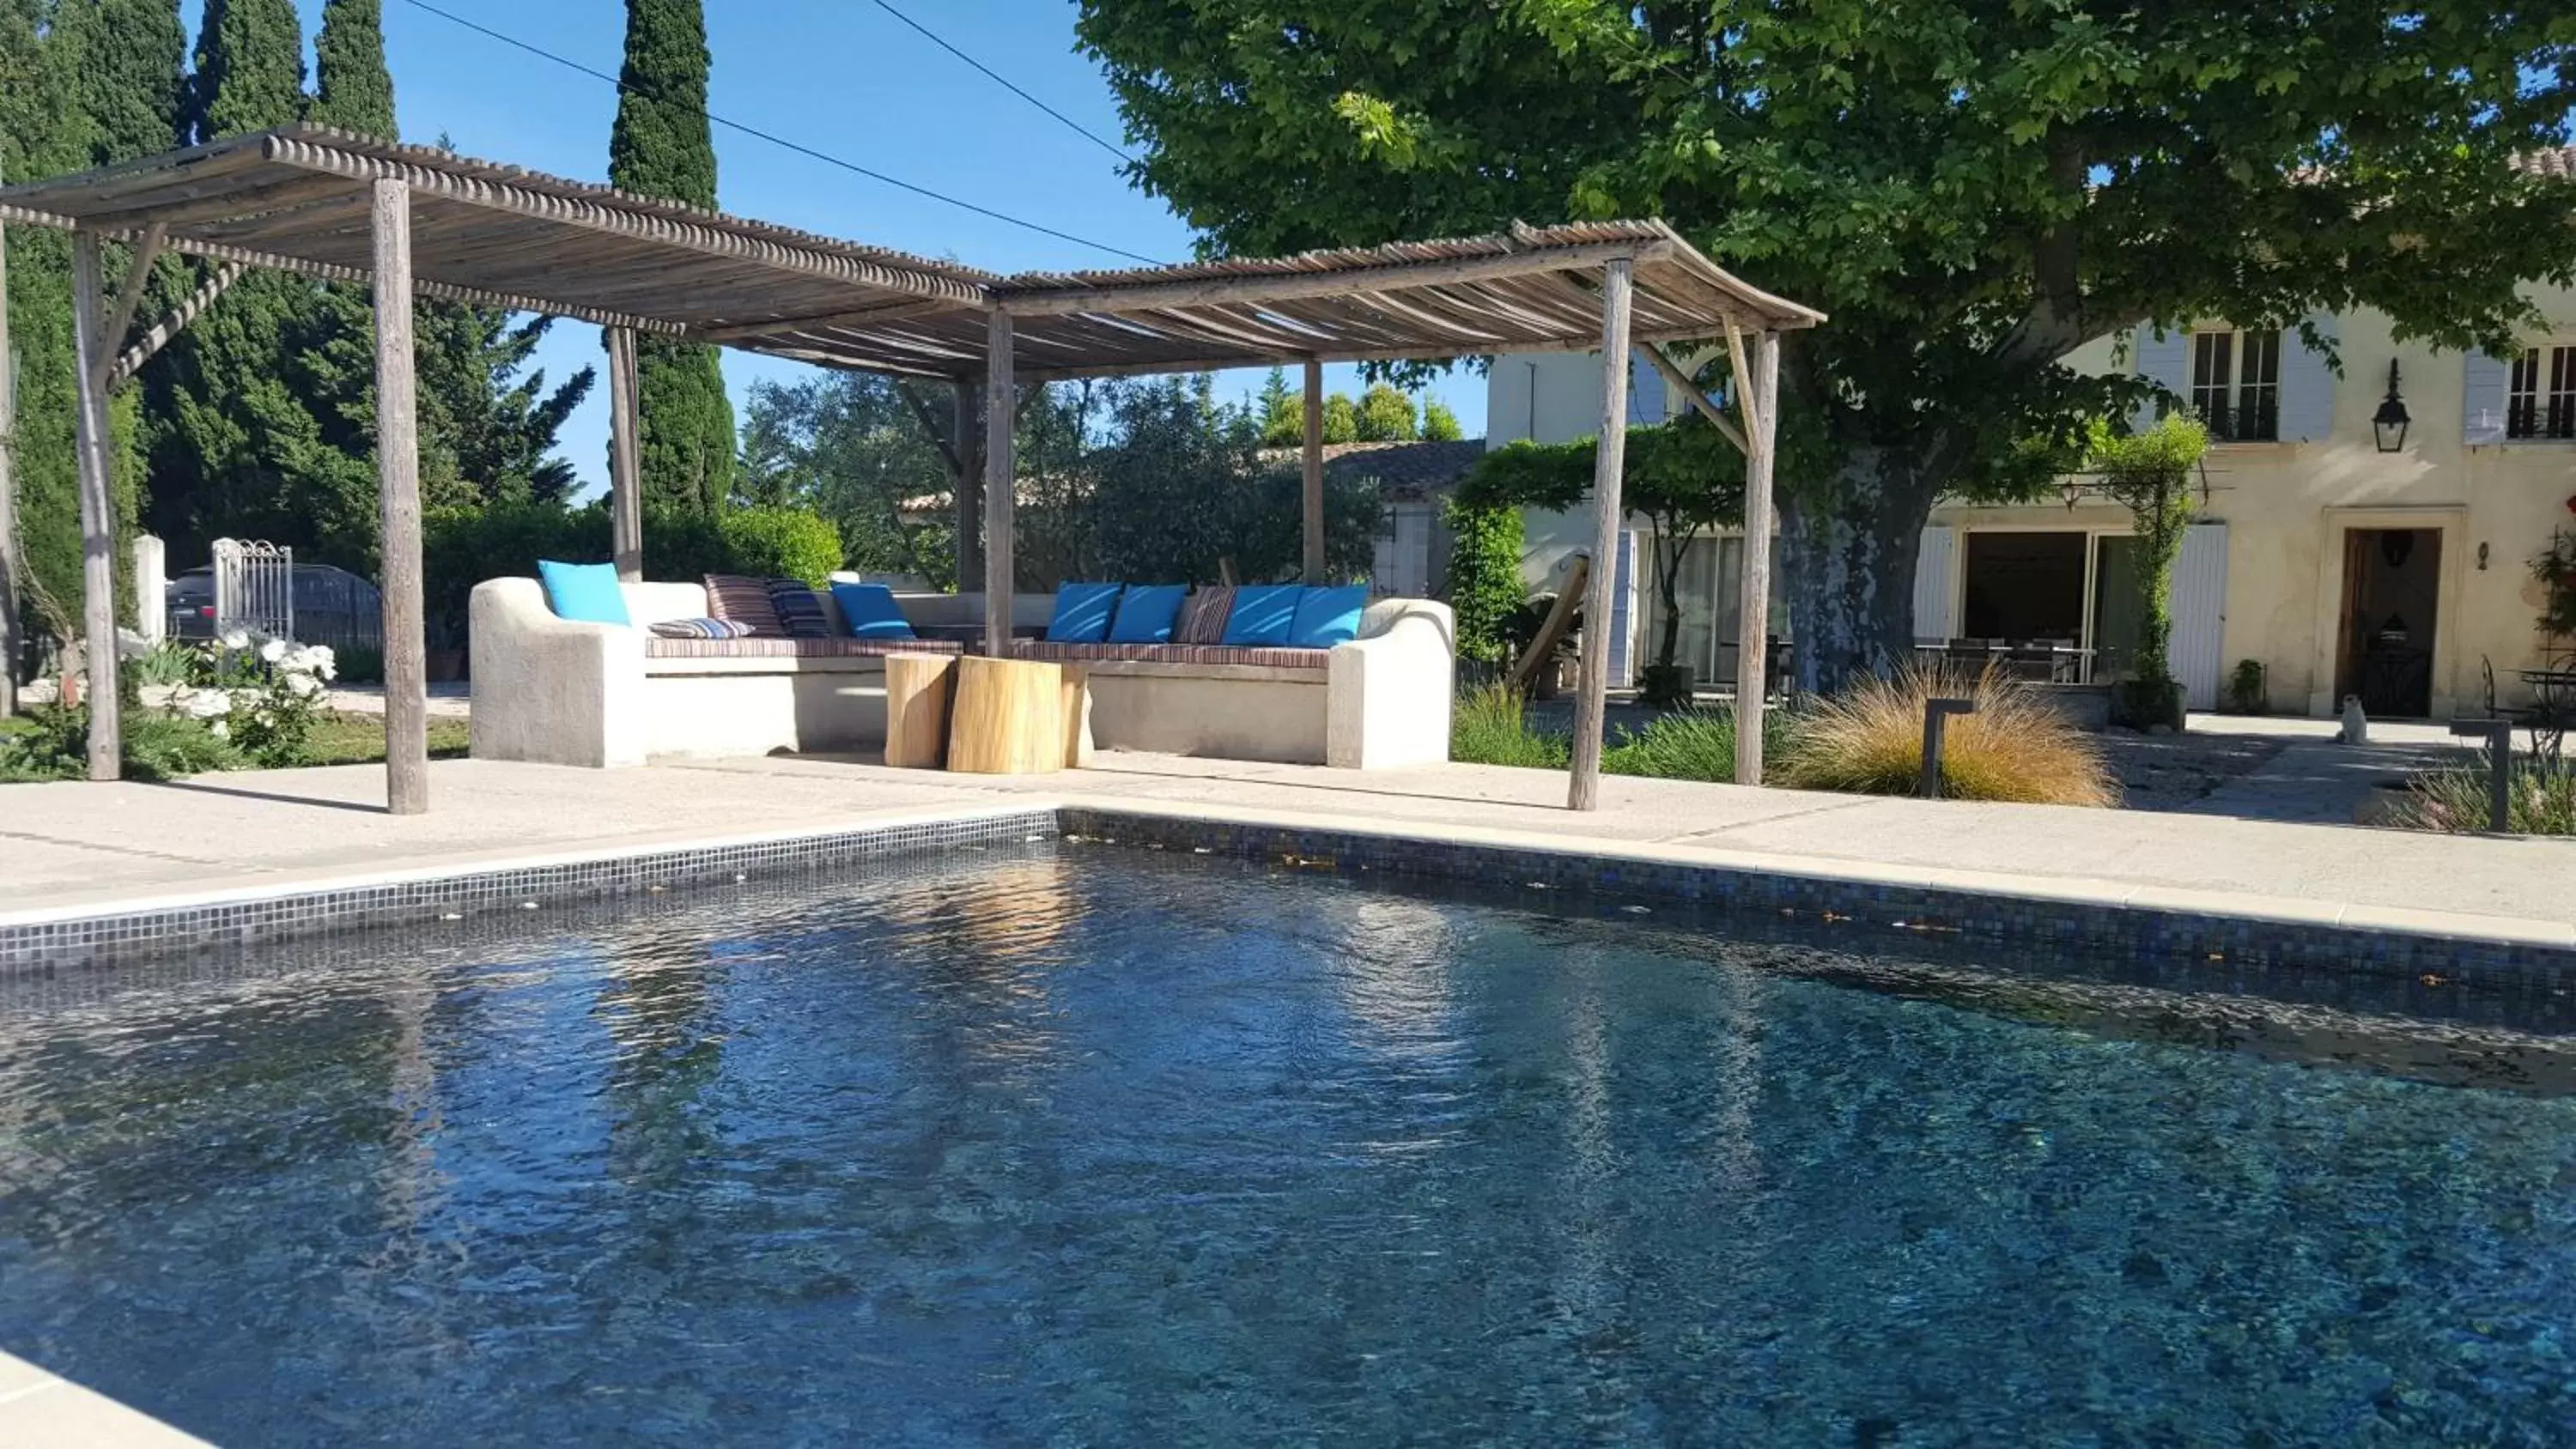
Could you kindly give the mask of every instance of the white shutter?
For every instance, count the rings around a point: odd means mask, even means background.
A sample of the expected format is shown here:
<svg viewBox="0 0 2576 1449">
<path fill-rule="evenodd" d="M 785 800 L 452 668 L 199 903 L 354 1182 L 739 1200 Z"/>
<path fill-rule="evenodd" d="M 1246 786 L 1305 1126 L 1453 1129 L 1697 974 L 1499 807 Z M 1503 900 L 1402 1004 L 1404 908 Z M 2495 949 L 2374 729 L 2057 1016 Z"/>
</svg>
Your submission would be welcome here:
<svg viewBox="0 0 2576 1449">
<path fill-rule="evenodd" d="M 2208 712 L 2217 708 L 2223 660 L 2228 528 L 2224 523 L 2196 524 L 2187 528 L 2171 581 L 2172 631 L 2169 654 L 2174 676 L 2185 686 L 2187 707 Z"/>
<path fill-rule="evenodd" d="M 1918 642 L 1945 642 L 1955 635 L 1953 575 L 1956 555 L 1957 529 L 1947 527 L 1926 527 L 1921 534 L 1912 604 L 1913 634 Z"/>
<path fill-rule="evenodd" d="M 2150 327 L 2140 327 L 2132 336 L 2136 376 L 2161 384 L 2179 397 L 2189 398 L 2189 332 L 2181 330 L 2161 333 Z M 2133 418 L 2133 426 L 2140 430 L 2152 426 L 2160 411 L 2155 399 L 2142 404 Z"/>
<path fill-rule="evenodd" d="M 2328 364 L 2327 353 L 2307 347 L 2295 327 L 2282 330 L 2278 404 L 2278 437 L 2283 442 L 2327 441 L 2332 431 L 2336 378 Z M 2324 337 L 2334 338 L 2331 318 L 2318 313 L 2309 319 Z"/>
<path fill-rule="evenodd" d="M 1631 530 L 1621 530 L 1617 536 L 1612 582 L 1613 586 L 1608 659 L 1609 686 L 1616 688 L 1629 687 L 1633 681 L 1635 636 L 1638 628 L 1637 591 L 1638 534 Z"/>
<path fill-rule="evenodd" d="M 2464 444 L 2472 447 L 2505 442 L 2510 366 L 2508 359 L 2473 350 L 2464 356 Z"/>
</svg>

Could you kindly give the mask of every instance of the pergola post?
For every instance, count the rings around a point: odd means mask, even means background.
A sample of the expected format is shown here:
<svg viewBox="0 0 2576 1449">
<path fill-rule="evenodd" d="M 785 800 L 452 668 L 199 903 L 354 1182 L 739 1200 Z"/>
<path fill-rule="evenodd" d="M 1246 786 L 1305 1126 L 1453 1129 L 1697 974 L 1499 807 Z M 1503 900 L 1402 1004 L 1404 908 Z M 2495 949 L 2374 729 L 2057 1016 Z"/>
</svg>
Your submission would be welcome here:
<svg viewBox="0 0 2576 1449">
<path fill-rule="evenodd" d="M 642 574 L 640 455 L 640 410 L 635 333 L 629 327 L 613 326 L 603 329 L 609 364 L 611 415 L 611 472 L 610 509 L 613 557 L 620 580 L 640 583 Z"/>
<path fill-rule="evenodd" d="M 14 360 L 9 337 L 6 226 L 0 224 L 0 719 L 17 713 L 16 669 L 20 650 L 15 563 L 17 557 L 16 524 L 13 477 L 15 378 Z"/>
<path fill-rule="evenodd" d="M 952 433 L 955 468 L 953 493 L 956 573 L 959 591 L 966 591 L 983 571 L 981 524 L 984 501 L 982 466 L 974 440 L 978 419 L 977 404 L 983 381 L 974 377 L 952 379 Z"/>
<path fill-rule="evenodd" d="M 1011 314 L 996 307 L 988 314 L 988 355 L 986 376 L 985 515 L 984 583 L 985 599 L 985 641 L 989 656 L 1010 658 L 1013 605 L 1014 418 L 1013 325 Z"/>
<path fill-rule="evenodd" d="M 1739 384 L 1747 445 L 1738 663 L 1735 702 L 1736 730 L 1735 779 L 1739 785 L 1761 785 L 1764 772 L 1764 718 L 1767 705 L 1769 611 L 1780 339 L 1776 331 L 1764 331 L 1756 340 L 1751 375 Z"/>
<path fill-rule="evenodd" d="M 96 782 L 120 778 L 121 730 L 114 586 L 115 518 L 111 500 L 106 405 L 108 354 L 100 236 L 82 229 L 74 235 L 72 272 L 77 378 L 76 443 L 79 511 L 83 538 L 84 646 L 87 680 L 89 776 Z"/>
<path fill-rule="evenodd" d="M 1605 264 L 1603 279 L 1603 408 L 1596 448 L 1594 486 L 1594 543 L 1588 575 L 1568 808 L 1585 812 L 1596 809 L 1608 680 L 1618 540 L 1624 513 L 1622 493 L 1627 395 L 1632 262 L 1620 257 Z"/>
<path fill-rule="evenodd" d="M 398 178 L 372 182 L 373 297 L 375 310 L 377 446 L 382 534 L 382 616 L 388 812 L 397 815 L 423 814 L 428 806 L 427 728 L 421 510 L 418 486 L 413 337 L 410 187 Z"/>
<path fill-rule="evenodd" d="M 1302 519 L 1303 523 L 1302 577 L 1310 585 L 1324 583 L 1325 551 L 1323 467 L 1323 371 L 1320 359 L 1308 358 L 1303 367 Z"/>
</svg>

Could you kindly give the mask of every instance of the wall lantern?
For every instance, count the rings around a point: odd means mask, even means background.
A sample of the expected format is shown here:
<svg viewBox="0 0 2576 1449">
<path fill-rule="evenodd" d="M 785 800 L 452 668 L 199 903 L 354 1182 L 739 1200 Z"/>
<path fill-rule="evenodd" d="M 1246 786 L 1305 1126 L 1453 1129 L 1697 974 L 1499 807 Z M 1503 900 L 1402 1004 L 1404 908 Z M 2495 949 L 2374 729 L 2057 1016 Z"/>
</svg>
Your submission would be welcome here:
<svg viewBox="0 0 2576 1449">
<path fill-rule="evenodd" d="M 2411 420 L 2400 394 L 2399 363 L 2394 358 L 2390 362 L 2388 392 L 2372 418 L 2378 452 L 2395 453 L 2403 449 L 2408 427 Z"/>
</svg>

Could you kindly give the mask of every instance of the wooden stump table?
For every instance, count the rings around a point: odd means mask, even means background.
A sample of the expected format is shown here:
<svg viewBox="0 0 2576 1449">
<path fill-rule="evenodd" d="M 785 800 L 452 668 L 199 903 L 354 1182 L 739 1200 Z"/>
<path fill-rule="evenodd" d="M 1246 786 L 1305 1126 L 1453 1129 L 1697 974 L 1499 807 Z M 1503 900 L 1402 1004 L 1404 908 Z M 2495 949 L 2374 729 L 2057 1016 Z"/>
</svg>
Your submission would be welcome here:
<svg viewBox="0 0 2576 1449">
<path fill-rule="evenodd" d="M 885 656 L 886 722 L 885 764 L 892 767 L 937 769 L 942 765 L 946 749 L 953 679 L 959 657 L 952 654 L 897 654 Z"/>
<path fill-rule="evenodd" d="M 1008 774 L 1053 772 L 1067 765 L 1066 694 L 1062 667 L 1052 662 L 966 656 L 956 660 L 947 769 L 953 772 Z"/>
</svg>

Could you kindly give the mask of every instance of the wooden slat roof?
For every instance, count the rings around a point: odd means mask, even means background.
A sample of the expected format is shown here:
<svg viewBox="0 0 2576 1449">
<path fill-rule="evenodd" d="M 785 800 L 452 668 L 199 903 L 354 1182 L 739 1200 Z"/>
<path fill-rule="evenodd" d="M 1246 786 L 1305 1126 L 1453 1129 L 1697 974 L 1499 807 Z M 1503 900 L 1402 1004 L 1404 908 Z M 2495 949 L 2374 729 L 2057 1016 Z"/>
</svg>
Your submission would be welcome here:
<svg viewBox="0 0 2576 1449">
<path fill-rule="evenodd" d="M 1729 319 L 1750 330 L 1812 326 L 1823 316 L 1732 277 L 1660 222 L 1608 222 L 1513 230 L 1505 235 L 1133 270 L 1000 276 L 963 266 L 325 127 L 298 124 L 62 178 L 0 188 L 0 219 L 136 234 L 159 225 L 173 250 L 345 280 L 362 280 L 371 261 L 368 194 L 375 179 L 401 179 L 412 186 L 414 270 L 422 293 L 680 336 L 841 368 L 962 378 L 982 371 L 990 310 L 1013 314 L 1019 373 L 1034 378 L 1208 369 L 1289 361 L 1423 358 L 1598 347 L 1600 315 L 1591 275 L 1614 256 L 1634 259 L 1634 334 L 1640 343 L 1720 336 Z"/>
</svg>

